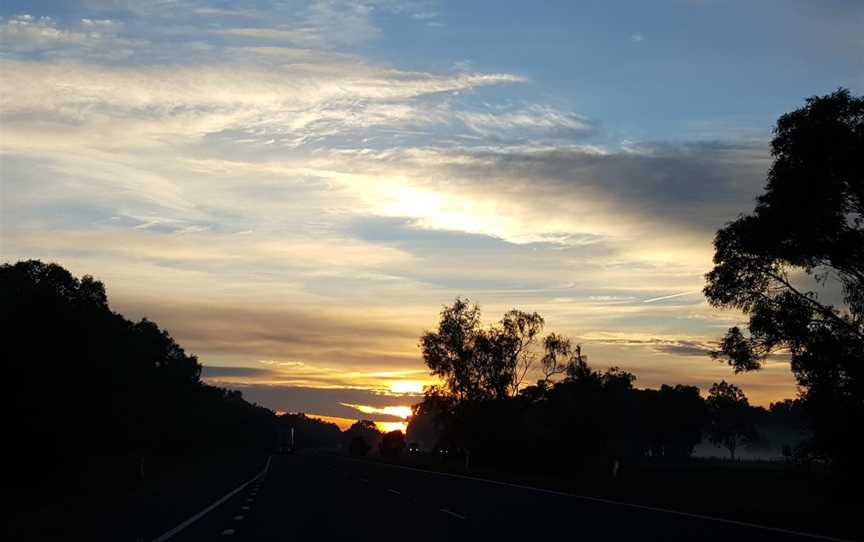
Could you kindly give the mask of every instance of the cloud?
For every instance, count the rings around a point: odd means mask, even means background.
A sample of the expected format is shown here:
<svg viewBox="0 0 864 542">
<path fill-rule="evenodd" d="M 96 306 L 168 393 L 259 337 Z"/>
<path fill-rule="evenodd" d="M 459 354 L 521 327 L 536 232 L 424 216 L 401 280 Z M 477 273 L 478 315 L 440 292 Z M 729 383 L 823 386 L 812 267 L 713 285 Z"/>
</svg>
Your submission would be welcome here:
<svg viewBox="0 0 864 542">
<path fill-rule="evenodd" d="M 318 30 L 327 42 L 342 45 L 354 45 L 372 40 L 378 37 L 380 31 L 372 21 L 372 14 L 376 6 L 374 2 L 367 3 L 361 2 L 340 2 L 318 1 L 312 3 L 307 10 L 307 22 Z M 381 4 L 382 8 L 387 4 Z"/>
<path fill-rule="evenodd" d="M 56 20 L 47 16 L 36 17 L 24 14 L 6 18 L 0 17 L 0 48 L 8 54 L 38 54 L 54 58 L 67 57 L 85 57 L 93 59 L 116 59 L 130 56 L 134 48 L 146 45 L 146 40 L 122 38 L 118 34 L 123 25 L 109 19 L 82 19 L 73 26 L 64 28 L 60 26 Z"/>
<path fill-rule="evenodd" d="M 20 15 L 5 19 L 0 18 L 0 41 L 4 48 L 14 51 L 23 52 L 82 45 L 93 39 L 98 39 L 98 34 L 91 34 L 68 30 L 58 29 L 55 21 L 50 17 L 36 17 L 29 15 Z M 84 26 L 90 26 L 89 22 Z"/>
<path fill-rule="evenodd" d="M 304 47 L 313 47 L 322 45 L 320 36 L 314 29 L 308 28 L 293 29 L 277 28 L 245 27 L 238 27 L 236 28 L 229 28 L 212 30 L 211 32 L 218 35 L 229 36 L 236 36 L 258 40 L 269 41 L 289 44 Z"/>
<path fill-rule="evenodd" d="M 410 406 L 396 406 L 376 407 L 368 405 L 360 405 L 356 404 L 342 403 L 342 406 L 346 406 L 355 409 L 360 412 L 366 414 L 374 414 L 390 416 L 403 420 L 407 418 L 412 414 Z"/>
<path fill-rule="evenodd" d="M 470 129 L 484 136 L 495 136 L 495 140 L 504 138 L 508 135 L 501 132 L 516 131 L 524 138 L 526 133 L 541 133 L 545 135 L 559 136 L 571 138 L 580 138 L 593 134 L 596 130 L 595 124 L 584 118 L 572 113 L 566 113 L 547 106 L 532 105 L 521 110 L 501 112 L 483 111 L 464 111 L 454 112 L 454 116 L 461 121 Z"/>
<path fill-rule="evenodd" d="M 370 214 L 412 220 L 415 227 L 485 235 L 516 243 L 548 242 L 582 245 L 587 238 L 612 246 L 632 260 L 651 260 L 667 263 L 680 262 L 705 271 L 710 261 L 710 239 L 718 227 L 749 207 L 761 187 L 768 164 L 767 150 L 763 144 L 704 143 L 683 145 L 644 145 L 616 150 L 579 145 L 474 147 L 341 150 L 307 163 L 306 171 L 325 177 L 362 201 Z M 700 289 L 701 277 L 692 289 Z"/>
<path fill-rule="evenodd" d="M 206 380 L 218 381 L 223 378 L 250 377 L 261 377 L 272 376 L 273 372 L 269 370 L 250 367 L 230 367 L 210 366 L 204 365 L 202 368 L 202 377 Z"/>
<path fill-rule="evenodd" d="M 160 323 L 173 334 L 179 337 L 190 351 L 232 358 L 259 359 L 278 362 L 274 365 L 265 364 L 273 374 L 286 378 L 313 380 L 329 384 L 386 386 L 388 381 L 416 377 L 418 357 L 415 347 L 420 330 L 409 324 L 401 323 L 396 315 L 390 316 L 373 308 L 347 311 L 343 308 L 336 310 L 306 308 L 246 306 L 221 302 L 191 306 L 187 301 L 178 307 L 163 303 L 139 303 L 126 301 L 122 305 L 127 313 L 138 316 L 147 316 Z M 362 374 L 352 374 L 352 370 L 367 372 Z M 394 372 L 380 373 L 388 367 Z"/>
<path fill-rule="evenodd" d="M 394 396 L 380 394 L 367 390 L 344 388 L 321 389 L 296 386 L 249 384 L 235 384 L 230 387 L 242 391 L 245 399 L 265 405 L 272 409 L 287 412 L 299 412 L 351 419 L 371 419 L 375 421 L 396 422 L 403 421 L 404 409 L 421 401 L 423 396 L 416 395 Z M 222 382 L 214 381 L 220 386 Z"/>
<path fill-rule="evenodd" d="M 597 152 L 593 149 L 561 148 L 550 150 L 522 151 L 505 149 L 474 154 L 480 163 L 486 162 L 514 177 L 519 175 L 531 178 L 543 188 L 537 190 L 542 195 L 571 196 L 560 201 L 570 202 L 589 195 L 593 202 L 612 203 L 631 212 L 626 215 L 672 222 L 713 230 L 744 205 L 748 205 L 761 187 L 768 164 L 767 149 L 763 143 L 735 145 L 705 142 L 679 145 L 650 144 L 631 147 L 618 151 Z"/>
<path fill-rule="evenodd" d="M 338 361 L 329 366 L 313 363 L 276 361 L 262 368 L 256 367 L 204 364 L 202 375 L 207 381 L 227 385 L 239 385 L 256 384 L 272 386 L 293 386 L 326 390 L 337 389 L 363 390 L 379 395 L 397 397 L 418 395 L 416 388 L 407 391 L 401 384 L 405 382 L 415 382 L 405 378 L 425 378 L 425 370 L 407 370 L 381 371 L 379 366 L 372 370 L 362 370 L 362 365 L 355 364 L 339 365 Z M 291 337 L 284 337 L 285 342 L 290 342 Z"/>
<path fill-rule="evenodd" d="M 703 344 L 696 341 L 658 341 L 653 347 L 660 352 L 669 354 L 687 356 L 704 357 L 710 355 L 714 349 L 709 345 Z"/>
<path fill-rule="evenodd" d="M 586 343 L 598 345 L 609 345 L 642 348 L 649 348 L 659 353 L 670 354 L 678 356 L 691 356 L 702 357 L 709 356 L 712 351 L 716 349 L 717 345 L 716 341 L 703 341 L 679 338 L 640 338 L 634 335 L 623 337 L 612 334 L 601 333 L 597 335 L 586 337 Z"/>
<path fill-rule="evenodd" d="M 289 148 L 325 137 L 377 126 L 404 127 L 437 121 L 426 117 L 413 101 L 443 93 L 522 81 L 516 75 L 472 73 L 442 75 L 386 69 L 357 63 L 294 65 L 277 69 L 242 65 L 150 66 L 121 67 L 80 64 L 1 60 L 0 68 L 6 75 L 0 85 L 0 113 L 6 118 L 4 145 L 20 152 L 47 152 L 61 147 L 140 148 L 166 147 L 199 142 L 203 137 L 224 134 L 232 139 L 262 143 L 272 141 Z M 27 137 L 21 143 L 16 135 Z"/>
</svg>

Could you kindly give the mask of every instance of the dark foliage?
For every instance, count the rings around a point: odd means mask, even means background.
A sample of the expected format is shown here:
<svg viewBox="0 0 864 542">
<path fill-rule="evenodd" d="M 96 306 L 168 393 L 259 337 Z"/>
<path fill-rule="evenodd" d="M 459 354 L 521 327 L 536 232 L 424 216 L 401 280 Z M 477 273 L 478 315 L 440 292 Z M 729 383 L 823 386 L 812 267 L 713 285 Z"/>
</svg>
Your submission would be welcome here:
<svg viewBox="0 0 864 542">
<path fill-rule="evenodd" d="M 532 346 L 542 330 L 544 323 L 541 315 L 514 310 L 508 311 L 497 324 L 485 329 L 480 326 L 480 309 L 465 299 L 457 298 L 453 305 L 442 309 L 438 331 L 424 333 L 420 340 L 423 356 L 432 374 L 438 376 L 444 381 L 449 393 L 458 398 L 479 398 L 499 399 L 512 396 L 517 393 L 524 378 L 535 362 Z"/>
<path fill-rule="evenodd" d="M 0 311 L 4 336 L 2 351 L 4 379 L 9 384 L 4 395 L 3 422 L 10 484 L 34 484 L 34 473 L 50 478 L 54 484 L 75 483 L 79 472 L 93 457 L 129 457 L 129 472 L 136 472 L 135 464 L 148 455 L 194 454 L 209 449 L 236 449 L 272 446 L 274 435 L 274 417 L 270 411 L 244 401 L 240 392 L 205 385 L 199 380 L 201 368 L 196 357 L 185 352 L 168 333 L 147 318 L 135 323 L 110 310 L 104 284 L 87 275 L 78 280 L 61 266 L 30 260 L 0 267 Z M 123 472 L 111 475 L 123 480 Z"/>
<path fill-rule="evenodd" d="M 806 458 L 808 452 L 806 442 L 810 423 L 805 412 L 802 399 L 788 399 L 771 404 L 768 409 L 761 407 L 751 407 L 756 433 L 755 438 L 749 442 L 748 447 L 756 450 L 768 448 L 779 448 L 784 456 L 790 461 L 796 458 Z"/>
<path fill-rule="evenodd" d="M 511 373 L 513 365 L 506 355 L 485 355 L 479 365 L 476 354 L 478 338 L 487 332 L 479 327 L 480 310 L 465 300 L 456 298 L 454 305 L 443 310 L 438 331 L 423 334 L 424 357 L 432 372 L 445 377 L 445 386 L 428 388 L 423 402 L 415 406 L 408 428 L 409 440 L 423 443 L 425 449 L 444 449 L 458 453 L 470 452 L 473 463 L 515 470 L 528 469 L 560 473 L 612 473 L 613 462 L 682 460 L 689 457 L 700 440 L 706 422 L 707 410 L 697 388 L 685 386 L 664 386 L 657 390 L 640 390 L 633 387 L 634 375 L 613 367 L 602 373 L 590 368 L 580 346 L 554 333 L 535 343 L 541 363 L 538 368 L 543 378 L 534 385 L 522 388 L 518 394 L 499 393 L 482 378 L 473 378 L 473 374 Z M 537 326 L 521 355 L 527 359 L 534 355 L 530 350 L 540 330 Z M 534 313 L 531 320 L 542 323 L 543 319 Z M 526 313 L 511 311 L 504 316 Z"/>
<path fill-rule="evenodd" d="M 772 143 L 773 162 L 765 189 L 752 214 L 740 217 L 716 233 L 714 268 L 707 276 L 706 297 L 713 306 L 739 309 L 750 316 L 746 333 L 737 327 L 729 329 L 716 356 L 727 360 L 736 372 L 759 369 L 767 355 L 777 351 L 790 353 L 793 370 L 801 389 L 804 407 L 812 424 L 813 438 L 808 449 L 815 455 L 829 459 L 842 472 L 860 469 L 860 429 L 864 424 L 864 235 L 864 99 L 841 89 L 833 94 L 808 99 L 804 107 L 779 118 Z"/>
<path fill-rule="evenodd" d="M 708 438 L 712 443 L 723 446 L 729 451 L 731 459 L 735 459 L 736 449 L 742 444 L 752 442 L 758 439 L 754 423 L 754 414 L 744 393 L 736 386 L 722 381 L 711 386 L 706 403 L 709 415 L 709 423 L 707 429 Z"/>
<path fill-rule="evenodd" d="M 379 450 L 382 457 L 389 458 L 396 458 L 402 453 L 406 446 L 405 439 L 403 432 L 399 430 L 394 430 L 383 435 L 379 444 Z"/>
<path fill-rule="evenodd" d="M 302 413 L 294 414 L 289 413 L 277 416 L 277 425 L 279 432 L 280 446 L 291 446 L 295 449 L 312 448 L 331 448 L 340 446 L 342 439 L 342 434 L 337 425 L 333 423 L 325 422 L 316 418 L 311 418 Z M 291 429 L 295 432 L 291 443 Z"/>
<path fill-rule="evenodd" d="M 427 451 L 433 449 L 439 442 L 440 438 L 448 429 L 454 414 L 455 401 L 440 388 L 436 387 L 427 388 L 423 401 L 412 406 L 412 413 L 406 431 L 406 437 L 409 441 L 417 443 L 419 448 Z"/>
<path fill-rule="evenodd" d="M 740 445 L 778 449 L 783 444 L 794 447 L 803 437 L 804 425 L 799 403 L 792 401 L 777 403 L 768 410 L 750 406 L 740 389 L 724 382 L 713 385 L 707 402 L 695 386 L 663 385 L 658 389 L 636 389 L 634 375 L 613 366 L 602 373 L 590 367 L 580 345 L 553 333 L 538 342 L 541 381 L 521 389 L 517 395 L 491 393 L 481 385 L 465 386 L 447 379 L 444 386 L 427 388 L 423 402 L 415 405 L 407 430 L 408 439 L 427 451 L 446 450 L 448 459 L 460 461 L 470 453 L 472 464 L 510 470 L 588 478 L 621 477 L 621 465 L 677 463 L 688 461 L 705 434 L 734 453 Z M 459 364 L 474 364 L 473 355 L 456 354 L 459 349 L 470 352 L 467 330 L 480 330 L 479 324 L 457 325 L 453 322 L 479 322 L 480 309 L 459 298 L 452 307 L 444 307 L 438 332 L 424 334 L 424 338 L 457 335 L 451 331 L 459 328 L 460 340 L 442 342 L 451 346 L 431 352 L 424 350 L 432 372 L 440 371 L 442 358 L 448 357 L 448 375 L 470 375 Z M 507 361 L 493 356 L 484 360 L 484 364 L 510 366 Z M 756 426 L 765 429 L 760 440 Z"/>
<path fill-rule="evenodd" d="M 343 442 L 343 447 L 353 455 L 365 456 L 368 451 L 378 447 L 381 440 L 381 433 L 373 421 L 367 420 L 359 420 L 352 425 L 349 429 L 342 434 Z"/>
<path fill-rule="evenodd" d="M 696 445 L 700 442 L 703 429 L 708 420 L 706 407 L 697 387 L 680 385 L 671 386 L 663 384 L 659 390 L 639 390 L 640 417 L 644 442 L 648 453 L 652 457 L 679 460 L 685 459 L 691 456 Z"/>
<path fill-rule="evenodd" d="M 360 435 L 351 437 L 348 448 L 349 453 L 354 456 L 361 457 L 366 455 L 371 448 L 367 441 L 363 437 L 359 436 Z"/>
</svg>

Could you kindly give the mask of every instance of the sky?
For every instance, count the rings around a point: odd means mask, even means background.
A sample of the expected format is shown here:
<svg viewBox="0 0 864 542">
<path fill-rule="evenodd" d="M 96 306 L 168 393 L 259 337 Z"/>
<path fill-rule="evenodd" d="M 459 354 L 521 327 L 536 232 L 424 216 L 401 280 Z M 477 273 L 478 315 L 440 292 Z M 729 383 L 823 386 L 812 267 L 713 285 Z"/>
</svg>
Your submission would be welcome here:
<svg viewBox="0 0 864 542">
<path fill-rule="evenodd" d="M 740 314 L 711 309 L 700 292 L 711 264 L 713 235 L 723 224 L 751 210 L 770 166 L 769 142 L 776 117 L 840 86 L 864 93 L 864 4 L 856 0 L 659 0 L 655 2 L 220 1 L 190 0 L 3 0 L 0 11 L 0 256 L 5 263 L 35 257 L 105 281 L 112 308 L 131 318 L 151 317 L 201 360 L 207 382 L 242 390 L 245 397 L 275 410 L 302 411 L 341 422 L 366 417 L 397 425 L 431 379 L 417 347 L 422 331 L 434 329 L 441 307 L 461 295 L 479 303 L 489 324 L 513 307 L 543 314 L 547 328 L 581 343 L 595 369 L 617 365 L 636 374 L 639 388 L 680 383 L 706 388 L 721 378 L 741 386 L 756 405 L 796 395 L 787 361 L 773 357 L 759 373 L 740 375 L 706 355 L 727 327 L 744 322 Z"/>
</svg>

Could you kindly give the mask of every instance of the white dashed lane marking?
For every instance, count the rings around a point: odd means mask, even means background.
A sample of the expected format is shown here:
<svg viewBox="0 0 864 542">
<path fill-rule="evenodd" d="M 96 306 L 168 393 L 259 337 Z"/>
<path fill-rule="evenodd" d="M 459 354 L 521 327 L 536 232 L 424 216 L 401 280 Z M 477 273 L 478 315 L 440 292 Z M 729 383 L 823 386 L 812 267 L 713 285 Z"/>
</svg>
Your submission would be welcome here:
<svg viewBox="0 0 864 542">
<path fill-rule="evenodd" d="M 393 494 L 397 495 L 401 495 L 402 494 L 398 491 L 393 489 L 388 489 L 387 491 Z"/>
<path fill-rule="evenodd" d="M 269 469 L 271 461 L 269 456 L 263 470 L 251 479 L 243 483 L 219 499 L 173 528 L 154 539 L 152 542 L 165 542 L 194 523 L 199 519 L 212 511 L 229 499 L 249 486 L 260 482 L 259 480 L 265 476 Z M 234 534 L 233 530 L 227 529 L 223 534 Z M 228 533 L 226 531 L 232 531 Z"/>
<path fill-rule="evenodd" d="M 224 529 L 221 534 L 224 536 L 229 536 L 235 534 L 235 530 L 233 529 Z"/>
</svg>

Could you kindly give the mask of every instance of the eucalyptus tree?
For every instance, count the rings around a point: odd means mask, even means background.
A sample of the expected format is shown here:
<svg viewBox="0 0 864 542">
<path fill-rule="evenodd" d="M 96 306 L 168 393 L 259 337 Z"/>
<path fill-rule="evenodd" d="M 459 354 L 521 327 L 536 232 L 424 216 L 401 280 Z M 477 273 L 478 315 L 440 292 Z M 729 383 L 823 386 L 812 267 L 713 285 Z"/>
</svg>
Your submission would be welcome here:
<svg viewBox="0 0 864 542">
<path fill-rule="evenodd" d="M 538 314 L 513 309 L 504 314 L 501 320 L 488 328 L 482 326 L 480 308 L 467 299 L 457 298 L 453 304 L 442 309 L 437 330 L 424 333 L 420 340 L 423 358 L 433 375 L 440 377 L 447 392 L 458 401 L 499 399 L 516 396 L 523 381 L 538 359 L 535 348 L 544 324 L 543 318 Z"/>
<path fill-rule="evenodd" d="M 730 328 L 714 356 L 727 360 L 736 372 L 758 370 L 772 353 L 789 354 L 794 372 L 814 424 L 813 450 L 849 467 L 855 462 L 857 433 L 864 424 L 864 98 L 853 96 L 842 88 L 832 94 L 807 99 L 804 107 L 779 117 L 771 145 L 773 159 L 766 186 L 751 214 L 741 216 L 718 231 L 715 240 L 714 268 L 708 273 L 704 294 L 715 307 L 739 309 L 748 317 L 747 329 Z"/>
</svg>

